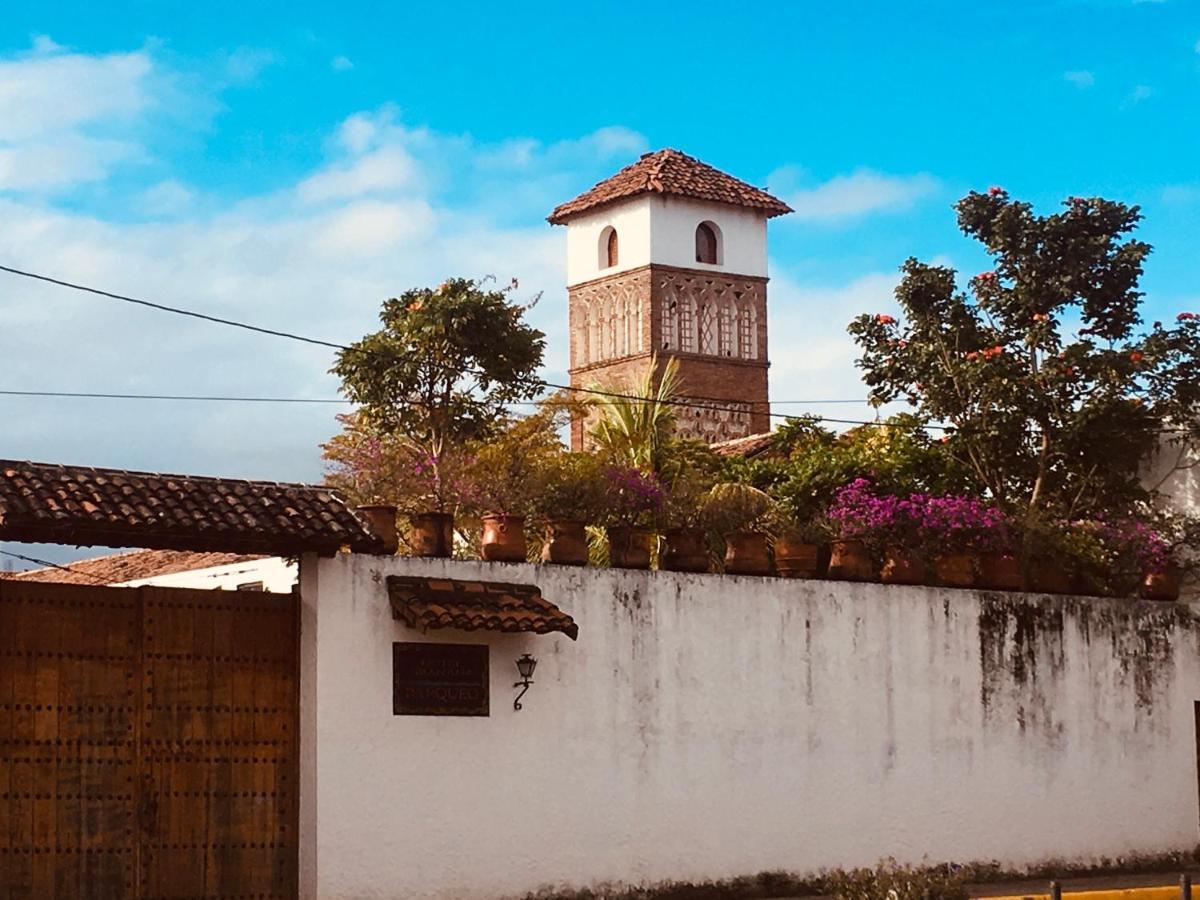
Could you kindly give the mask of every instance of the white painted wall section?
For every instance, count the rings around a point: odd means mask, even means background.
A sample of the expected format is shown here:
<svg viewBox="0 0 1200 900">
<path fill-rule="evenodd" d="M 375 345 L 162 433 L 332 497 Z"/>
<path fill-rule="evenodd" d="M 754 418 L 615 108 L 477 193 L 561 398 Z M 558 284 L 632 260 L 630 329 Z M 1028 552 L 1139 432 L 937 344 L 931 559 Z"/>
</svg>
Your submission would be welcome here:
<svg viewBox="0 0 1200 900">
<path fill-rule="evenodd" d="M 722 204 L 708 203 L 679 197 L 654 195 L 651 202 L 651 237 L 653 262 L 666 265 L 762 277 L 767 277 L 767 219 L 763 214 L 750 209 Z M 695 234 L 697 226 L 703 221 L 711 221 L 719 227 L 724 252 L 719 265 L 697 263 L 695 256 Z"/>
<path fill-rule="evenodd" d="M 154 576 L 122 583 L 116 586 L 130 587 L 147 586 L 235 590 L 241 585 L 261 582 L 265 591 L 289 593 L 297 581 L 297 566 L 276 556 L 236 564 L 219 566 Z"/>
<path fill-rule="evenodd" d="M 651 240 L 650 197 L 640 196 L 571 219 L 567 226 L 567 285 L 571 286 L 587 281 L 642 267 L 651 262 Z M 601 236 L 609 225 L 617 230 L 618 238 L 618 265 L 611 267 L 601 267 Z"/>
<path fill-rule="evenodd" d="M 762 277 L 767 277 L 767 218 L 759 212 L 730 205 L 702 202 L 673 196 L 642 195 L 571 219 L 567 225 L 567 282 L 569 286 L 644 266 L 650 263 Z M 720 233 L 723 254 L 719 265 L 697 263 L 695 256 L 695 234 L 697 226 L 704 221 L 715 223 Z M 619 243 L 618 266 L 603 267 L 602 240 L 606 227 L 616 228 Z"/>
<path fill-rule="evenodd" d="M 775 869 L 799 871 L 870 864 L 882 858 L 993 860 L 1014 868 L 1055 857 L 1076 861 L 1189 849 L 1200 839 L 1193 701 L 1200 699 L 1200 625 L 1191 606 L 768 579 L 355 556 L 306 560 L 303 584 L 301 854 L 304 898 L 491 898 L 519 896 L 538 887 L 717 879 Z M 388 573 L 535 583 L 580 624 L 579 642 L 554 636 L 413 631 L 392 619 L 384 582 Z M 489 644 L 492 715 L 484 719 L 392 716 L 392 642 L 400 639 Z M 540 661 L 522 712 L 512 710 L 517 656 L 528 650 Z"/>
</svg>

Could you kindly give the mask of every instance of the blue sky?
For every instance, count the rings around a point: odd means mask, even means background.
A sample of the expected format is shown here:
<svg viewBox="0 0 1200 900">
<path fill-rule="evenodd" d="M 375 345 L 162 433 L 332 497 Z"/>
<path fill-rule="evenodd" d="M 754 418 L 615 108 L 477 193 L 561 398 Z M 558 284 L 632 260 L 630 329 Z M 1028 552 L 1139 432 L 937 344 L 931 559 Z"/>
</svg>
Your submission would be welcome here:
<svg viewBox="0 0 1200 900">
<path fill-rule="evenodd" d="M 772 396 L 778 400 L 861 397 L 845 324 L 857 312 L 890 309 L 896 268 L 907 255 L 948 262 L 972 274 L 984 261 L 955 229 L 950 204 L 967 190 L 997 184 L 1047 210 L 1070 194 L 1104 194 L 1144 206 L 1143 237 L 1156 246 L 1144 280 L 1150 318 L 1200 307 L 1194 266 L 1200 212 L 1200 3 L 1065 0 L 1045 3 L 639 4 L 425 4 L 7 3 L 0 33 L 0 261 L 130 293 L 341 341 L 371 330 L 380 299 L 451 274 L 518 276 L 524 290 L 546 292 L 534 315 L 550 337 L 547 376 L 562 379 L 566 364 L 563 232 L 544 223 L 548 210 L 651 148 L 674 146 L 784 196 L 799 212 L 771 225 Z M 0 388 L 333 396 L 326 353 L 105 303 L 0 277 Z M 203 407 L 0 398 L 0 456 L 257 477 L 318 479 L 318 443 L 334 430 L 329 408 Z M 863 407 L 836 407 L 842 416 L 863 416 Z"/>
</svg>

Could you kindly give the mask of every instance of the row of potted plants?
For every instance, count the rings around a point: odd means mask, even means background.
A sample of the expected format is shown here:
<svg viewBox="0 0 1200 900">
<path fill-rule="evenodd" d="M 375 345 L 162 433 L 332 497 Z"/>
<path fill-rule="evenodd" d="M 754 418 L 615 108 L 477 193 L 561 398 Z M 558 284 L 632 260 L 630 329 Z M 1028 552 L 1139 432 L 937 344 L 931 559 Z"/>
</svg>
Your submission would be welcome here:
<svg viewBox="0 0 1200 900">
<path fill-rule="evenodd" d="M 478 554 L 487 560 L 515 562 L 534 557 L 549 563 L 577 566 L 599 561 L 622 568 L 760 575 L 1016 590 L 1177 598 L 1180 579 L 1165 538 L 1139 521 L 1017 523 L 997 507 L 975 497 L 918 493 L 900 496 L 876 492 L 869 481 L 859 478 L 843 486 L 822 516 L 801 521 L 767 493 L 745 485 L 702 478 L 677 479 L 665 486 L 657 475 L 634 467 L 608 464 L 594 454 L 557 453 L 530 465 L 519 500 L 510 494 L 502 505 L 493 499 L 514 483 L 490 467 L 493 501 L 482 500 L 486 513 L 479 517 Z M 411 515 L 410 548 L 415 555 L 450 555 L 454 548 L 453 518 L 448 512 Z"/>
</svg>

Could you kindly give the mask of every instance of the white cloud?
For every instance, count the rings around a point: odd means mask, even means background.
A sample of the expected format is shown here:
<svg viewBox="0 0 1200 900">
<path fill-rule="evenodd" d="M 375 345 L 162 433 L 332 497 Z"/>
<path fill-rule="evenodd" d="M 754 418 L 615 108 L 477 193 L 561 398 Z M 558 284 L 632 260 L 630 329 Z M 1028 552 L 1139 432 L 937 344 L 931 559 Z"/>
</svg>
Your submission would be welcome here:
<svg viewBox="0 0 1200 900">
<path fill-rule="evenodd" d="M 909 176 L 893 176 L 866 169 L 861 169 L 849 175 L 835 177 L 817 186 L 782 193 L 783 198 L 795 209 L 795 215 L 789 218 L 804 221 L 831 221 L 852 219 L 875 213 L 896 212 L 911 208 L 914 204 L 936 192 L 940 186 L 939 180 L 928 174 L 922 173 Z M 796 170 L 781 170 L 772 175 L 772 181 L 792 179 Z"/>
<path fill-rule="evenodd" d="M 418 185 L 419 173 L 417 163 L 402 146 L 388 146 L 373 151 L 344 164 L 340 164 L 321 171 L 304 180 L 298 187 L 299 198 L 307 202 L 315 202 L 353 197 L 374 192 L 394 191 Z"/>
<path fill-rule="evenodd" d="M 267 68 L 280 62 L 280 56 L 274 51 L 266 48 L 248 47 L 239 47 L 224 57 L 223 67 L 225 79 L 232 84 L 243 85 L 254 81 Z"/>
<path fill-rule="evenodd" d="M 899 275 L 888 273 L 868 273 L 844 284 L 818 284 L 797 280 L 779 265 L 773 265 L 772 280 L 768 292 L 769 326 L 772 337 L 771 352 L 770 391 L 773 399 L 862 399 L 862 404 L 831 407 L 821 406 L 780 406 L 779 411 L 790 413 L 818 413 L 839 418 L 868 419 L 875 415 L 866 401 L 867 389 L 854 365 L 859 353 L 845 326 L 860 313 L 898 313 L 898 307 L 893 294 Z M 781 336 L 794 336 L 785 342 Z"/>
<path fill-rule="evenodd" d="M 1137 104 L 1154 96 L 1154 89 L 1149 86 L 1143 84 L 1139 84 L 1134 87 L 1127 96 L 1125 102 L 1125 106 L 1131 106 Z"/>
<path fill-rule="evenodd" d="M 343 55 L 339 55 L 332 58 L 330 65 L 333 71 L 338 72 L 343 72 L 348 71 L 354 68 L 353 62 L 347 57 Z"/>
<path fill-rule="evenodd" d="M 612 171 L 646 146 L 640 134 L 614 127 L 555 144 L 526 140 L 489 143 L 406 124 L 392 106 L 351 115 L 329 136 L 326 161 L 282 188 L 231 202 L 201 195 L 165 163 L 133 126 L 156 125 L 165 114 L 158 87 L 173 74 L 147 54 L 87 57 L 47 47 L 48 56 L 1 62 L 0 243 L 6 262 L 128 294 L 339 342 L 349 341 L 376 327 L 379 303 L 411 286 L 437 283 L 451 275 L 520 277 L 520 298 L 546 291 L 531 320 L 548 335 L 547 376 L 563 381 L 567 364 L 563 234 L 541 222 L 548 209 Z M 257 336 L 0 275 L 0 388 L 331 397 L 337 390 L 328 349 Z M 22 457 L 172 471 L 305 479 L 320 478 L 319 443 L 336 431 L 335 408 L 78 402 L 38 403 L 0 397 L 4 452 Z M 34 187 L 67 189 L 87 179 L 100 182 L 112 196 L 113 218 L 79 212 L 73 203 L 23 193 Z M 128 178 L 103 182 L 121 162 L 154 157 L 153 181 L 130 188 Z M 197 81 L 179 77 L 179 103 L 197 104 Z M 91 76 L 108 86 L 85 103 L 78 96 Z M 15 86 L 43 76 L 34 105 Z"/>
<path fill-rule="evenodd" d="M 196 198 L 195 192 L 178 180 L 170 179 L 156 183 L 143 191 L 136 200 L 137 210 L 148 217 L 169 217 L 179 215 L 189 210 Z"/>
<path fill-rule="evenodd" d="M 1096 81 L 1092 72 L 1087 70 L 1072 70 L 1064 73 L 1063 78 L 1074 85 L 1078 88 L 1083 89 L 1089 88 L 1093 86 Z"/>
<path fill-rule="evenodd" d="M 53 53 L 0 62 L 0 142 L 22 141 L 57 136 L 69 130 L 102 123 L 125 122 L 144 111 L 152 100 L 146 87 L 151 64 L 147 54 L 139 52 L 98 56 Z"/>
</svg>

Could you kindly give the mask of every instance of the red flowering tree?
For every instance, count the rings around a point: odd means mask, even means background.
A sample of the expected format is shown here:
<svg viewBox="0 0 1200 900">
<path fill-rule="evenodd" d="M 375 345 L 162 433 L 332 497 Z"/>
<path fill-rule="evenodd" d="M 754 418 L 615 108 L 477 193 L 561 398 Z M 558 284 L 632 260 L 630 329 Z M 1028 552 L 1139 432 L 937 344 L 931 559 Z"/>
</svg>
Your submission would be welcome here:
<svg viewBox="0 0 1200 900">
<path fill-rule="evenodd" d="M 954 269 L 907 259 L 896 295 L 903 311 L 903 322 L 886 315 L 860 315 L 848 328 L 863 352 L 859 362 L 875 403 L 904 399 L 928 419 L 951 426 L 943 447 L 972 473 L 980 491 L 1032 517 L 1043 511 L 1069 518 L 1128 510 L 1147 498 L 1138 471 L 1166 433 L 1179 443 L 1200 438 L 1196 415 L 1200 394 L 1200 317 L 1184 312 L 1170 328 L 1156 321 L 1150 329 L 1141 328 L 1139 279 L 1150 245 L 1129 237 L 1141 218 L 1138 208 L 1099 198 L 1068 198 L 1061 212 L 1043 217 L 999 188 L 967 194 L 956 206 L 960 229 L 983 244 L 994 264 L 959 288 Z"/>
</svg>

